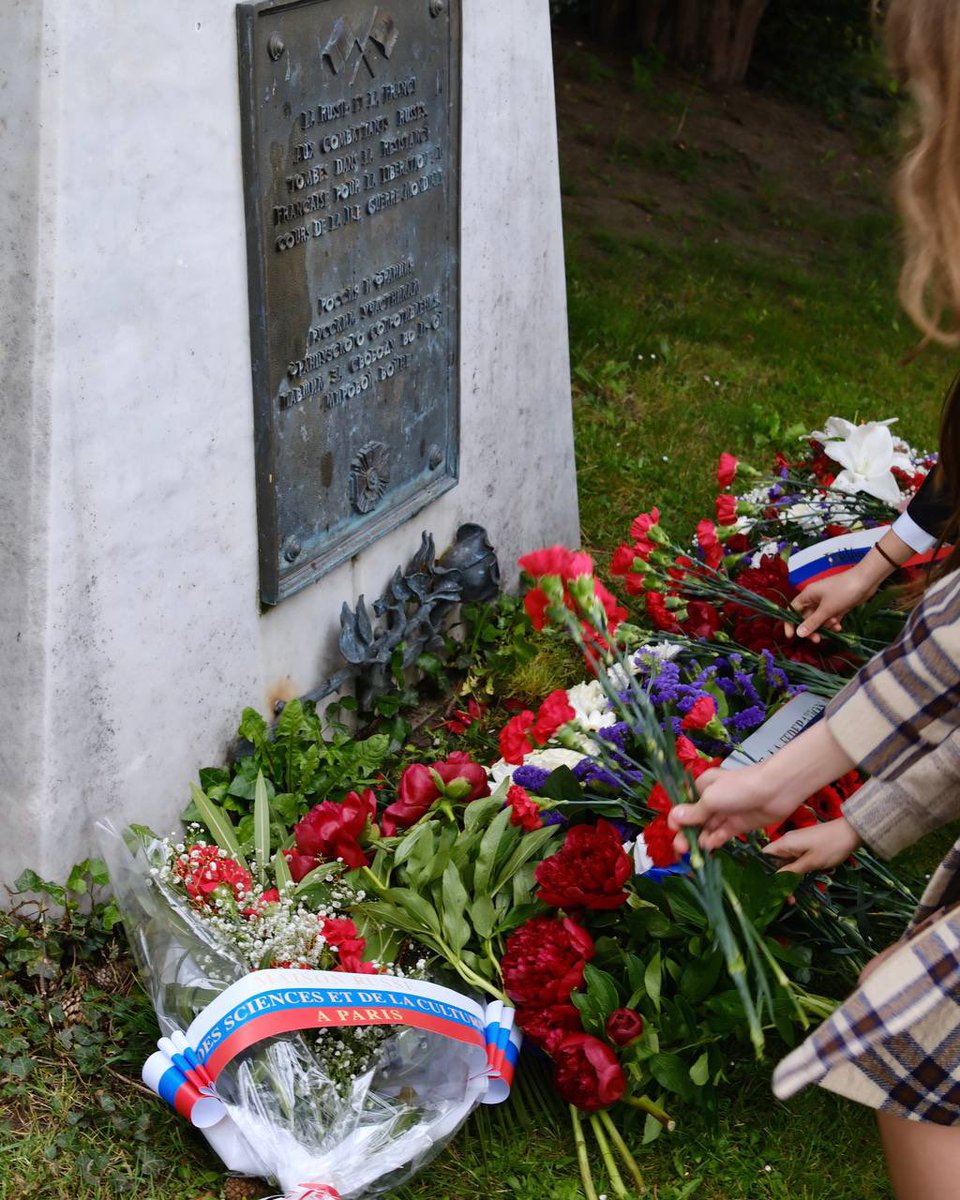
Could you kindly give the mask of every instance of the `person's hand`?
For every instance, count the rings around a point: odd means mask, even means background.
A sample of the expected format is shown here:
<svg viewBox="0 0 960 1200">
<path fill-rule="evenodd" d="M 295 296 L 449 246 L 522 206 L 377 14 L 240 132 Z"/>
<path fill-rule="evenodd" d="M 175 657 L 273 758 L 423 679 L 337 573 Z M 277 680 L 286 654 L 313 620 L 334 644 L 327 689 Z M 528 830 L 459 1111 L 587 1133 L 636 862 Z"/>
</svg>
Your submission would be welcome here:
<svg viewBox="0 0 960 1200">
<path fill-rule="evenodd" d="M 841 817 L 815 826 L 789 831 L 763 848 L 763 853 L 784 861 L 784 865 L 779 868 L 780 872 L 800 874 L 827 869 L 845 861 L 861 844 L 860 837 L 846 819 Z"/>
<path fill-rule="evenodd" d="M 676 830 L 697 826 L 702 827 L 698 842 L 704 850 L 716 849 L 735 836 L 771 824 L 777 824 L 796 809 L 798 801 L 789 795 L 785 796 L 776 785 L 767 763 L 733 769 L 714 769 L 704 772 L 695 783 L 701 798 L 695 805 L 676 805 L 668 814 L 669 825 Z M 685 853 L 689 848 L 686 838 L 679 832 L 674 844 L 679 853 Z"/>
<path fill-rule="evenodd" d="M 811 642 L 819 643 L 821 639 L 820 629 L 835 632 L 840 632 L 842 618 L 852 609 L 872 596 L 877 590 L 878 582 L 855 567 L 810 584 L 793 599 L 791 606 L 800 614 L 801 620 L 796 628 L 789 622 L 783 623 L 786 636 L 810 637 Z"/>
</svg>

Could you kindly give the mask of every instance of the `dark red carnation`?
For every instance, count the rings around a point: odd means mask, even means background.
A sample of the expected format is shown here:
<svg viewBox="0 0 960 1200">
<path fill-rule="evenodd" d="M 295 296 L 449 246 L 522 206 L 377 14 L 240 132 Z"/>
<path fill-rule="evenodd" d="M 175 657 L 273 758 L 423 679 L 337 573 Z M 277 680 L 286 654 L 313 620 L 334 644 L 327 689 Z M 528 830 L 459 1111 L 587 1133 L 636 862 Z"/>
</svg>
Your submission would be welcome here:
<svg viewBox="0 0 960 1200">
<path fill-rule="evenodd" d="M 607 1019 L 605 1026 L 605 1031 L 607 1038 L 619 1047 L 624 1047 L 637 1040 L 643 1034 L 644 1022 L 641 1014 L 630 1008 L 619 1008 L 611 1012 Z"/>
<path fill-rule="evenodd" d="M 376 799 L 372 789 L 365 789 L 363 793 L 350 792 L 341 804 L 325 801 L 313 807 L 293 829 L 298 853 L 326 861 L 339 858 L 351 869 L 368 865 L 368 859 L 360 844 L 360 840 L 376 813 Z"/>
<path fill-rule="evenodd" d="M 720 614 L 713 605 L 705 601 L 692 600 L 687 603 L 687 617 L 680 622 L 682 630 L 687 636 L 696 640 L 711 640 L 720 628 L 721 620 Z"/>
<path fill-rule="evenodd" d="M 554 1047 L 552 1056 L 556 1065 L 555 1086 L 561 1097 L 569 1103 L 585 1111 L 591 1112 L 608 1107 L 620 1099 L 626 1090 L 626 1078 L 614 1051 L 600 1040 L 586 1033 L 570 1033 Z"/>
<path fill-rule="evenodd" d="M 818 817 L 822 821 L 830 821 L 839 818 L 842 814 L 841 807 L 843 799 L 839 792 L 833 787 L 828 785 L 820 789 L 808 798 L 805 803 Z"/>
<path fill-rule="evenodd" d="M 595 955 L 594 944 L 588 932 L 570 918 L 534 917 L 507 937 L 501 965 L 505 990 L 517 1006 L 543 1008 L 568 1002 L 570 993 L 582 986 L 584 965 Z"/>
<path fill-rule="evenodd" d="M 568 910 L 582 908 L 601 910 L 617 908 L 628 900 L 623 886 L 632 874 L 631 860 L 624 850 L 618 832 L 608 823 L 600 819 L 595 826 L 579 825 L 570 829 L 560 850 L 540 863 L 535 870 L 535 877 L 540 887 L 540 898 L 546 904 Z"/>
</svg>

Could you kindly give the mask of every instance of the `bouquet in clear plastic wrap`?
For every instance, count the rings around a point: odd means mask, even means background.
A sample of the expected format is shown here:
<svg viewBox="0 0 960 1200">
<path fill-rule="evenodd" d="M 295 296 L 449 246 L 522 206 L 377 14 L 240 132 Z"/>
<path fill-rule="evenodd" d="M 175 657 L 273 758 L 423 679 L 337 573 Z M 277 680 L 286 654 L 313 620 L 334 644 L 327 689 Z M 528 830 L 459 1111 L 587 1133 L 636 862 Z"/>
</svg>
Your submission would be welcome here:
<svg viewBox="0 0 960 1200">
<path fill-rule="evenodd" d="M 135 961 L 157 1014 L 162 1038 L 142 1071 L 145 1083 L 200 1129 L 229 1170 L 274 1180 L 290 1200 L 374 1195 L 395 1188 L 423 1166 L 449 1140 L 476 1104 L 504 1098 L 509 1086 L 506 1070 L 498 1072 L 497 1030 L 486 1005 L 425 979 L 425 962 L 415 946 L 382 938 L 375 960 L 348 913 L 364 896 L 343 876 L 344 863 L 323 864 L 294 886 L 281 853 L 250 868 L 239 848 L 159 839 L 142 828 L 119 833 L 104 827 L 104 848 Z"/>
</svg>

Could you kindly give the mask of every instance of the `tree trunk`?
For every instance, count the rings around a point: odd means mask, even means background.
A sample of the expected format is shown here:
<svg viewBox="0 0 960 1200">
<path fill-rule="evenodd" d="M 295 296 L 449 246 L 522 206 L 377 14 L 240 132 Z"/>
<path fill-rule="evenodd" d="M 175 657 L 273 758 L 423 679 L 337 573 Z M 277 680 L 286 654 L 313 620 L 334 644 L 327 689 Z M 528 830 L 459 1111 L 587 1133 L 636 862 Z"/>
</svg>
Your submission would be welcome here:
<svg viewBox="0 0 960 1200">
<path fill-rule="evenodd" d="M 636 0 L 636 9 L 634 23 L 634 28 L 637 44 L 644 50 L 648 49 L 656 43 L 660 17 L 663 6 L 663 0 Z"/>
<path fill-rule="evenodd" d="M 706 59 L 708 66 L 708 78 L 711 83 L 728 83 L 730 47 L 732 36 L 732 23 L 731 0 L 711 0 L 706 39 Z"/>
<path fill-rule="evenodd" d="M 767 7 L 767 0 L 741 0 L 740 11 L 738 15 L 729 57 L 728 84 L 741 84 L 745 79 L 749 66 L 760 21 Z"/>
<path fill-rule="evenodd" d="M 603 40 L 611 41 L 620 38 L 625 31 L 627 14 L 632 5 L 630 0 L 602 0 L 593 4 L 591 8 L 591 32 Z"/>
<path fill-rule="evenodd" d="M 676 4 L 673 33 L 673 52 L 676 59 L 684 65 L 695 66 L 699 57 L 700 41 L 700 0 L 675 0 Z"/>
</svg>

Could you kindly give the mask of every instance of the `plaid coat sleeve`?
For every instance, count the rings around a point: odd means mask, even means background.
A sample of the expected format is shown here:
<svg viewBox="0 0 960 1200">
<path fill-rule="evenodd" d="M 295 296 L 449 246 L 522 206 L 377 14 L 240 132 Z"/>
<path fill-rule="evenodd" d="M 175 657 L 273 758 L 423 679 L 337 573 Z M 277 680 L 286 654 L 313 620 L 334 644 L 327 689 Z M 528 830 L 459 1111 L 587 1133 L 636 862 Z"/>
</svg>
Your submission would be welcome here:
<svg viewBox="0 0 960 1200">
<path fill-rule="evenodd" d="M 957 729 L 937 747 L 931 749 L 893 780 L 872 778 L 842 805 L 842 813 L 863 840 L 882 857 L 890 858 L 925 835 L 960 816 L 960 729 Z"/>
<path fill-rule="evenodd" d="M 932 748 L 938 746 L 960 726 L 960 571 L 955 571 L 929 588 L 910 617 L 900 637 L 891 646 L 873 658 L 827 706 L 826 719 L 832 734 L 851 758 L 877 779 L 895 780 Z"/>
<path fill-rule="evenodd" d="M 954 908 L 904 941 L 811 1036 L 777 1066 L 772 1084 L 775 1094 L 783 1100 L 812 1083 L 901 1118 L 953 1125 L 960 1123 L 960 1017 L 956 998 L 960 991 L 960 911 Z M 960 850 L 955 846 L 926 891 L 920 914 L 946 898 L 945 885 L 957 878 Z"/>
</svg>

